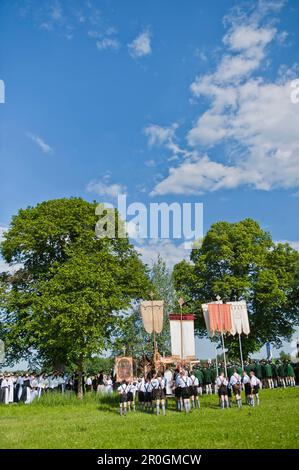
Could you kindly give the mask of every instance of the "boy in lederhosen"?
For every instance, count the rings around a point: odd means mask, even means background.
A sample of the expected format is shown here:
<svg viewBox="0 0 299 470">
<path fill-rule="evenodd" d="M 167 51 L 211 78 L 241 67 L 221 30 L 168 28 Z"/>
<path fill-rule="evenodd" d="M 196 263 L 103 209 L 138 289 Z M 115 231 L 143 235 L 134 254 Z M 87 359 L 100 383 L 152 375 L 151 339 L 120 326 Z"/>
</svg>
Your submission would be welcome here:
<svg viewBox="0 0 299 470">
<path fill-rule="evenodd" d="M 144 388 L 145 382 L 143 377 L 141 377 L 138 382 L 137 385 L 138 401 L 138 405 L 139 409 L 144 409 L 145 399 L 145 390 Z"/>
<path fill-rule="evenodd" d="M 260 381 L 255 375 L 254 371 L 251 371 L 250 374 L 251 393 L 250 398 L 250 404 L 251 406 L 255 406 L 255 400 L 253 399 L 256 399 L 256 404 L 259 405 L 259 395 Z"/>
<path fill-rule="evenodd" d="M 176 369 L 175 374 L 174 380 L 175 388 L 174 392 L 175 396 L 176 404 L 176 410 L 178 411 L 182 411 L 183 406 L 181 393 L 180 380 L 180 373 L 178 369 Z"/>
<path fill-rule="evenodd" d="M 160 373 L 154 375 L 154 377 L 151 382 L 152 390 L 152 395 L 153 403 L 155 404 L 156 408 L 156 414 L 159 415 L 160 411 L 160 405 L 161 403 L 162 412 L 165 417 L 165 399 L 166 395 L 165 386 L 165 382 Z"/>
<path fill-rule="evenodd" d="M 152 377 L 148 376 L 146 381 L 144 385 L 145 393 L 144 391 L 144 396 L 145 410 L 151 410 L 152 408 L 152 391 L 151 378 Z"/>
<path fill-rule="evenodd" d="M 199 382 L 197 376 L 196 378 L 194 374 L 191 374 L 190 378 L 191 380 L 190 392 L 191 400 L 191 404 L 192 408 L 195 408 L 197 406 L 199 409 L 200 407 L 200 403 L 198 394 L 198 390 Z"/>
<path fill-rule="evenodd" d="M 236 398 L 238 408 L 241 408 L 242 406 L 241 389 L 242 391 L 241 382 L 241 378 L 237 371 L 237 369 L 234 369 L 234 372 L 230 380 L 230 385 L 232 386 L 233 392 Z"/>
<path fill-rule="evenodd" d="M 190 392 L 191 380 L 190 378 L 185 371 L 182 370 L 181 374 L 180 372 L 180 377 L 179 382 L 181 390 L 181 396 L 182 398 L 185 411 L 186 414 L 190 412 Z"/>
<path fill-rule="evenodd" d="M 250 401 L 251 389 L 250 377 L 244 369 L 243 373 L 242 382 L 244 386 L 245 396 L 247 405 L 250 405 Z"/>
<path fill-rule="evenodd" d="M 127 388 L 128 386 L 126 381 L 124 379 L 121 384 L 117 389 L 119 394 L 120 400 L 120 415 L 122 415 L 122 414 L 126 415 L 127 411 Z"/>
<path fill-rule="evenodd" d="M 221 372 L 219 376 L 217 377 L 216 382 L 217 387 L 218 391 L 219 400 L 219 404 L 222 409 L 227 408 L 229 407 L 228 396 L 228 382 L 225 376 L 224 377 L 224 372 Z"/>
<path fill-rule="evenodd" d="M 135 413 L 135 398 L 136 386 L 134 382 L 130 382 L 127 387 L 127 399 L 128 411 L 131 412 L 131 407 Z"/>
</svg>

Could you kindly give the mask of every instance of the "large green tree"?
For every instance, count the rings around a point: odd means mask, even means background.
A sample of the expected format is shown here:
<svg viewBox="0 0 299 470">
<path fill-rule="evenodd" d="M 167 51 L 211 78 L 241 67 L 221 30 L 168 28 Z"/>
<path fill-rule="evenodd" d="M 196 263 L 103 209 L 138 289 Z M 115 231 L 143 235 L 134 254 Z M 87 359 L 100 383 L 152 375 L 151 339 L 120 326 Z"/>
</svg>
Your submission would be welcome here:
<svg viewBox="0 0 299 470">
<path fill-rule="evenodd" d="M 1 246 L 1 252 L 6 262 L 14 266 L 13 272 L 1 274 L 1 334 L 6 346 L 6 358 L 11 362 L 23 358 L 31 359 L 34 354 L 42 361 L 56 363 L 75 364 L 80 377 L 86 360 L 109 346 L 111 337 L 121 318 L 120 311 L 129 308 L 133 301 L 143 296 L 149 289 L 150 282 L 145 268 L 127 237 L 117 237 L 118 231 L 123 229 L 118 222 L 115 238 L 95 237 L 95 226 L 98 218 L 94 212 L 98 204 L 87 202 L 80 198 L 72 198 L 47 201 L 20 211 L 12 220 Z M 83 392 L 79 386 L 79 396 Z"/>
<path fill-rule="evenodd" d="M 206 331 L 201 308 L 202 303 L 214 301 L 219 294 L 224 301 L 243 299 L 247 302 L 251 332 L 249 336 L 243 339 L 244 356 L 260 349 L 263 344 L 268 341 L 279 347 L 282 339 L 289 339 L 294 331 L 294 327 L 299 324 L 299 253 L 287 244 L 274 243 L 269 233 L 261 229 L 258 223 L 251 219 L 246 219 L 237 223 L 220 222 L 213 224 L 207 233 L 200 248 L 192 250 L 190 258 L 190 263 L 183 261 L 175 266 L 173 274 L 176 289 L 189 301 L 188 308 L 197 313 L 196 329 L 198 336 L 204 336 Z M 232 356 L 238 356 L 238 339 L 228 335 L 226 342 Z"/>
</svg>

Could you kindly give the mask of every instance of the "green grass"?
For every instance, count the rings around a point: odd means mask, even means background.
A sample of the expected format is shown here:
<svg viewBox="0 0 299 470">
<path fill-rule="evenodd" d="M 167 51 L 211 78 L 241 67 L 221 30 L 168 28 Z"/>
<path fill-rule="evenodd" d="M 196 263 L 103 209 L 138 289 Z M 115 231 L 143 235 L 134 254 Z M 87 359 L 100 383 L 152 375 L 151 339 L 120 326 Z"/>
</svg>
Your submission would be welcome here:
<svg viewBox="0 0 299 470">
<path fill-rule="evenodd" d="M 171 404 L 166 417 L 139 412 L 120 417 L 118 413 L 118 397 L 105 397 L 101 398 L 89 395 L 81 402 L 73 396 L 49 395 L 31 405 L 0 405 L 0 448 L 121 448 L 299 448 L 299 388 L 293 389 L 262 390 L 260 394 L 261 406 L 253 408 L 245 406 L 240 410 L 236 408 L 222 410 L 218 408 L 216 395 L 202 397 L 200 410 L 194 410 L 188 416 L 174 411 L 174 403 Z"/>
</svg>

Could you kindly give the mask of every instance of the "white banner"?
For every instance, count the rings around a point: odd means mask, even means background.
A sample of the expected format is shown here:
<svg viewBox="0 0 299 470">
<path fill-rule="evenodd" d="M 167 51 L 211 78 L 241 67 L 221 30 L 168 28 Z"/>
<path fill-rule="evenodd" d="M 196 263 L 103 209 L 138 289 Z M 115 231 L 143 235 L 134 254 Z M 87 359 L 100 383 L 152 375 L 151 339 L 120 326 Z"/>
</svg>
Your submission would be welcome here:
<svg viewBox="0 0 299 470">
<path fill-rule="evenodd" d="M 190 320 L 182 320 L 182 322 L 178 319 L 170 319 L 170 323 L 171 345 L 171 351 L 173 356 L 178 356 L 181 358 L 185 359 L 188 357 L 195 357 L 195 348 L 194 325 L 194 319 Z M 182 325 L 182 336 L 181 333 L 181 323 Z M 181 352 L 181 344 L 182 346 L 182 355 Z"/>
</svg>

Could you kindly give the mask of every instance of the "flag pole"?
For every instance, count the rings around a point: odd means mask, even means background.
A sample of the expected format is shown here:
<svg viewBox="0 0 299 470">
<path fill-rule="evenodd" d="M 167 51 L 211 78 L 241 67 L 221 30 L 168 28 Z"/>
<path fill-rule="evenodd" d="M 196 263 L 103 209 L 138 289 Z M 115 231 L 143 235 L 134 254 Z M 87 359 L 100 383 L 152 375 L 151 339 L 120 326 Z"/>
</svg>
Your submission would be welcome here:
<svg viewBox="0 0 299 470">
<path fill-rule="evenodd" d="M 156 336 L 155 329 L 154 312 L 154 306 L 153 302 L 154 294 L 151 290 L 150 295 L 151 299 L 152 315 L 153 333 L 153 342 L 154 350 L 153 355 L 154 353 L 154 357 L 153 364 L 154 362 L 154 367 L 155 369 L 156 361 Z"/>
<path fill-rule="evenodd" d="M 182 317 L 182 307 L 184 303 L 184 300 L 181 296 L 178 300 L 178 301 L 180 308 L 180 329 L 181 337 L 180 335 L 181 343 L 181 360 L 183 360 L 183 339 L 182 322 L 183 322 Z"/>
<path fill-rule="evenodd" d="M 238 337 L 239 335 L 239 341 L 240 355 L 242 370 L 244 370 L 244 366 L 243 359 L 242 348 L 241 335 L 239 332 Z"/>
<path fill-rule="evenodd" d="M 225 375 L 227 378 L 227 369 L 226 356 L 225 352 L 224 337 L 222 327 L 222 320 L 221 316 L 220 303 L 221 298 L 218 294 L 216 298 L 217 299 L 218 309 L 219 317 L 221 321 L 221 338 L 224 361 Z"/>
</svg>

